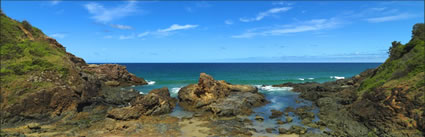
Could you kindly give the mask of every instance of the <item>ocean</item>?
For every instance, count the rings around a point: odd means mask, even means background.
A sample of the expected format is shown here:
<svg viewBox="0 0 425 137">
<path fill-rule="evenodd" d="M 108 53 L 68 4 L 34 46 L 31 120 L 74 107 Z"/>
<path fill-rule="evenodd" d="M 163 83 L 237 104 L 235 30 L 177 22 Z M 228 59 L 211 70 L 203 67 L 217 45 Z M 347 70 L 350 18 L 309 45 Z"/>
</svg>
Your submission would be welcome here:
<svg viewBox="0 0 425 137">
<path fill-rule="evenodd" d="M 269 85 L 291 82 L 295 83 L 308 82 L 323 82 L 352 77 L 367 69 L 375 68 L 382 63 L 122 63 L 127 67 L 128 71 L 148 81 L 149 85 L 130 87 L 140 91 L 143 95 L 156 88 L 168 87 L 170 91 L 171 96 L 176 97 L 180 88 L 189 84 L 197 83 L 201 72 L 204 72 L 212 76 L 217 80 L 224 80 L 233 84 L 247 84 L 259 87 L 259 91 L 265 94 L 270 103 L 264 106 L 260 107 L 254 109 L 255 113 L 247 117 L 254 121 L 253 127 L 262 132 L 266 128 L 279 126 L 288 128 L 292 125 L 306 126 L 300 123 L 300 119 L 291 113 L 290 115 L 295 118 L 292 123 L 283 125 L 275 125 L 276 121 L 268 118 L 271 114 L 270 110 L 274 109 L 282 111 L 289 106 L 296 108 L 302 106 L 311 106 L 312 102 L 298 98 L 298 93 L 291 91 L 291 87 L 272 87 Z M 178 105 L 170 115 L 181 117 L 190 115 L 193 113 L 182 110 Z M 263 116 L 266 119 L 262 122 L 255 121 L 254 118 L 257 115 Z M 317 113 L 319 109 L 315 108 L 312 112 Z M 316 115 L 315 121 L 320 120 Z M 315 130 L 310 127 L 309 130 Z M 281 119 L 284 121 L 284 117 Z"/>
</svg>

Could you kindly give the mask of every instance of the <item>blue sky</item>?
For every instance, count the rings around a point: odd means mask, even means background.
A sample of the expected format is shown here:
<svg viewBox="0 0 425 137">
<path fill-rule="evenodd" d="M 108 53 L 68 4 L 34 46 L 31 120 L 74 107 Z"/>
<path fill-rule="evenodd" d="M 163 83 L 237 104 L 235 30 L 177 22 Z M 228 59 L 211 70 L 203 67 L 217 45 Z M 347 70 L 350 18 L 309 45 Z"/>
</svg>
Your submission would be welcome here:
<svg viewBox="0 0 425 137">
<path fill-rule="evenodd" d="M 396 40 L 405 43 L 410 39 L 412 26 L 416 23 L 424 22 L 424 1 L 396 1 L 388 2 L 378 1 L 374 2 L 364 1 L 269 1 L 265 2 L 221 1 L 188 2 L 144 1 L 36 1 L 32 2 L 24 1 L 1 1 L 2 11 L 16 20 L 27 20 L 33 25 L 41 29 L 46 35 L 57 39 L 68 51 L 84 59 L 88 62 L 109 63 L 130 62 L 383 62 L 388 56 L 386 52 L 392 41 Z"/>
</svg>

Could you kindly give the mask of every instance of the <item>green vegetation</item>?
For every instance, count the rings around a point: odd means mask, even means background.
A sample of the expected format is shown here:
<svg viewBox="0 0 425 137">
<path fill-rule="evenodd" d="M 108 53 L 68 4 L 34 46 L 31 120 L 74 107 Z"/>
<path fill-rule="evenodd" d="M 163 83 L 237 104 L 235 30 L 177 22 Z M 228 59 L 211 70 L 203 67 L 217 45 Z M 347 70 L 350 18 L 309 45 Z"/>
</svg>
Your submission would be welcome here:
<svg viewBox="0 0 425 137">
<path fill-rule="evenodd" d="M 50 78 L 59 77 L 65 80 L 70 72 L 70 65 L 68 57 L 65 50 L 59 48 L 48 40 L 44 33 L 37 28 L 33 27 L 29 22 L 25 21 L 20 22 L 7 17 L 4 13 L 0 12 L 0 20 L 1 24 L 0 35 L 0 56 L 1 60 L 0 77 L 2 96 L 7 98 L 9 103 L 13 102 L 23 94 L 53 86 L 53 82 L 43 81 L 34 82 L 28 80 L 33 76 L 41 76 L 45 72 L 49 72 L 48 75 L 44 75 L 42 76 Z"/>
<path fill-rule="evenodd" d="M 364 80 L 359 88 L 360 94 L 365 93 L 363 92 L 371 91 L 378 87 L 389 88 L 394 88 L 392 87 L 402 84 L 400 83 L 409 84 L 409 88 L 415 89 L 423 87 L 424 83 L 425 83 L 423 78 L 424 74 L 425 66 L 424 61 L 425 63 L 425 41 L 425 26 L 422 22 L 421 24 L 416 24 L 413 28 L 412 35 L 412 39 L 408 43 L 404 45 L 399 42 L 394 41 L 391 46 L 389 50 L 390 55 L 386 62 L 379 67 L 374 75 Z"/>
</svg>

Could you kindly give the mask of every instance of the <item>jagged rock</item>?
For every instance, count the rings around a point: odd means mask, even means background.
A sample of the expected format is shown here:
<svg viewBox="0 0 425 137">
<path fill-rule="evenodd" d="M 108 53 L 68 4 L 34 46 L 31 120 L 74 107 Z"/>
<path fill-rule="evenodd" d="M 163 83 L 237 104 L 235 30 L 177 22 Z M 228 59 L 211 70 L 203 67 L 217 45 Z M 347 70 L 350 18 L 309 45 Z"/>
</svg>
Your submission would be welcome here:
<svg viewBox="0 0 425 137">
<path fill-rule="evenodd" d="M 130 102 L 130 106 L 125 107 L 121 108 L 115 108 L 108 111 L 108 117 L 119 120 L 123 120 L 138 119 L 140 116 L 145 115 L 159 115 L 168 113 L 172 112 L 176 104 L 176 99 L 171 97 L 169 93 L 168 88 L 164 87 L 159 89 L 155 89 L 151 91 L 146 95 L 140 95 L 138 96 Z"/>
<path fill-rule="evenodd" d="M 267 133 L 271 133 L 276 130 L 273 128 L 267 128 L 265 129 Z"/>
<path fill-rule="evenodd" d="M 282 116 L 283 114 L 283 112 L 273 109 L 270 111 L 272 112 L 271 116 L 268 117 L 270 118 L 277 118 Z"/>
<path fill-rule="evenodd" d="M 263 105 L 267 103 L 265 97 L 260 93 L 258 93 L 258 89 L 255 87 L 247 85 L 233 85 L 221 80 L 218 81 L 213 79 L 213 77 L 201 72 L 198 84 L 192 84 L 182 88 L 181 89 L 178 94 L 179 101 L 181 106 L 187 110 L 193 111 L 204 112 L 211 112 L 215 115 L 220 116 L 233 116 L 241 114 L 249 114 L 252 112 L 251 108 Z"/>
<path fill-rule="evenodd" d="M 291 116 L 287 116 L 286 119 L 286 121 L 284 122 L 289 123 L 293 121 L 293 118 Z"/>
<path fill-rule="evenodd" d="M 128 72 L 125 66 L 114 64 L 103 64 L 99 65 L 93 64 L 91 64 L 82 68 L 85 70 L 94 74 L 98 77 L 99 80 L 106 82 L 111 81 L 117 81 L 111 84 L 111 86 L 117 86 L 117 82 L 122 86 L 128 85 L 126 86 L 133 85 L 146 85 L 147 83 L 143 78 L 139 78 L 137 77 L 133 74 Z"/>
<path fill-rule="evenodd" d="M 285 122 L 279 119 L 278 119 L 276 123 L 277 124 L 281 125 L 286 123 Z"/>
<path fill-rule="evenodd" d="M 111 81 L 107 81 L 106 80 L 105 85 L 109 86 L 113 86 L 113 87 L 121 85 L 120 84 L 120 82 L 113 80 Z"/>
<path fill-rule="evenodd" d="M 303 134 L 305 134 L 307 131 L 307 129 L 303 127 L 299 126 L 294 126 L 296 125 L 292 126 L 291 127 L 289 130 L 290 133 Z"/>
<path fill-rule="evenodd" d="M 257 115 L 255 116 L 255 120 L 260 121 L 264 121 L 264 117 Z"/>
<path fill-rule="evenodd" d="M 289 131 L 287 129 L 283 128 L 278 128 L 279 135 L 280 134 L 287 134 Z"/>
</svg>

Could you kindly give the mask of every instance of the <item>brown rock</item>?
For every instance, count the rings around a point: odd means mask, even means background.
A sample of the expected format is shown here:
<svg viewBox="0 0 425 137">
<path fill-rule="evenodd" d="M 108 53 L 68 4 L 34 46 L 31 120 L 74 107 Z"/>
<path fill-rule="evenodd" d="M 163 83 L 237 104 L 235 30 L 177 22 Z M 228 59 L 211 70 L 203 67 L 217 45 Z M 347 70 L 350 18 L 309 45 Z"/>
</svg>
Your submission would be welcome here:
<svg viewBox="0 0 425 137">
<path fill-rule="evenodd" d="M 273 109 L 270 111 L 272 112 L 271 116 L 268 117 L 271 118 L 273 118 L 271 119 L 281 117 L 283 114 L 283 112 Z"/>
<path fill-rule="evenodd" d="M 164 87 L 159 89 L 155 89 L 151 91 L 146 95 L 141 95 L 137 97 L 130 102 L 131 105 L 127 107 L 119 108 L 115 108 L 109 111 L 107 116 L 114 119 L 121 120 L 138 119 L 140 116 L 145 115 L 159 115 L 168 113 L 172 112 L 176 104 L 176 99 L 172 98 L 171 98 L 169 93 L 168 88 Z"/>
<path fill-rule="evenodd" d="M 267 133 L 271 133 L 276 130 L 273 128 L 267 128 L 265 129 Z"/>
<path fill-rule="evenodd" d="M 252 113 L 251 108 L 263 105 L 267 103 L 264 96 L 260 93 L 258 93 L 258 89 L 255 87 L 247 85 L 233 85 L 221 80 L 218 81 L 213 79 L 211 76 L 201 72 L 198 84 L 192 84 L 182 88 L 178 93 L 179 103 L 181 106 L 187 110 L 194 111 L 204 112 L 208 111 L 218 116 L 232 116 L 240 114 L 248 114 Z"/>
<path fill-rule="evenodd" d="M 106 80 L 105 85 L 109 86 L 113 86 L 113 87 L 121 85 L 120 84 L 120 82 L 113 80 L 111 81 L 107 81 Z"/>
</svg>

